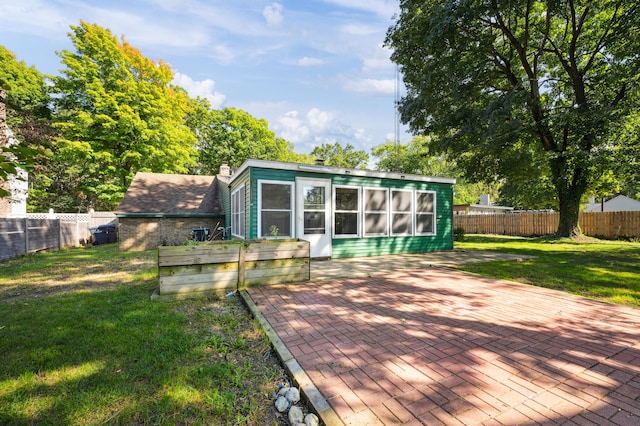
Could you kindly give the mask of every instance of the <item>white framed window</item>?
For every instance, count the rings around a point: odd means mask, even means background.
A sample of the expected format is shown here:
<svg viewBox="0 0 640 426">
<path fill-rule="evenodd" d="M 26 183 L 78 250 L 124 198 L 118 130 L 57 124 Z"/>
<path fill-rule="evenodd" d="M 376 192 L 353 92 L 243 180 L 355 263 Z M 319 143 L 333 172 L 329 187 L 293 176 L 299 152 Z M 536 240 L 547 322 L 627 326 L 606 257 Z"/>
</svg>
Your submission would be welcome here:
<svg viewBox="0 0 640 426">
<path fill-rule="evenodd" d="M 356 238 L 360 237 L 360 217 L 361 195 L 360 187 L 346 186 L 334 186 L 333 191 L 333 202 L 334 208 L 333 221 L 334 237 L 341 238 Z"/>
<path fill-rule="evenodd" d="M 413 235 L 413 204 L 414 194 L 412 190 L 391 189 L 391 235 Z"/>
<path fill-rule="evenodd" d="M 415 193 L 415 219 L 416 235 L 434 235 L 436 232 L 436 193 L 433 191 L 421 191 L 417 190 Z"/>
<path fill-rule="evenodd" d="M 245 237 L 245 205 L 246 201 L 245 196 L 245 185 L 243 185 L 231 193 L 231 235 L 237 237 L 244 239 Z"/>
<path fill-rule="evenodd" d="M 294 200 L 294 182 L 258 180 L 258 237 L 264 238 L 275 237 L 294 237 L 294 216 L 293 212 Z"/>
<path fill-rule="evenodd" d="M 388 236 L 388 222 L 388 189 L 384 188 L 364 188 L 364 237 L 384 236 Z"/>
</svg>

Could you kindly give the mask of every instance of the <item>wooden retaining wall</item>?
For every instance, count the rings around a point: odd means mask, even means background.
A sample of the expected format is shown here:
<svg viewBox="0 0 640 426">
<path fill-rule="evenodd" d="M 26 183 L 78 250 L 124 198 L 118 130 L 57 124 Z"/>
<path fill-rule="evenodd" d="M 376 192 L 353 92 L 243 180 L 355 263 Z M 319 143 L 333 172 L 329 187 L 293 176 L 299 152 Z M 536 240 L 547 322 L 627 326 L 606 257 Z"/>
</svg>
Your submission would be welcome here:
<svg viewBox="0 0 640 426">
<path fill-rule="evenodd" d="M 310 279 L 309 242 L 301 240 L 260 240 L 244 242 L 215 241 L 207 244 L 191 246 L 162 246 L 158 248 L 159 294 L 164 295 L 207 291 L 224 292 L 232 291 L 250 286 L 257 285 L 307 281 Z"/>
<path fill-rule="evenodd" d="M 462 227 L 469 234 L 494 234 L 518 236 L 534 236 L 554 234 L 557 230 L 559 219 L 559 212 L 534 212 L 530 213 L 517 213 L 482 215 L 454 215 L 454 228 Z M 579 224 L 583 233 L 588 236 L 614 239 L 619 238 L 640 238 L 640 211 L 629 211 L 625 212 L 581 212 L 579 216 Z"/>
</svg>

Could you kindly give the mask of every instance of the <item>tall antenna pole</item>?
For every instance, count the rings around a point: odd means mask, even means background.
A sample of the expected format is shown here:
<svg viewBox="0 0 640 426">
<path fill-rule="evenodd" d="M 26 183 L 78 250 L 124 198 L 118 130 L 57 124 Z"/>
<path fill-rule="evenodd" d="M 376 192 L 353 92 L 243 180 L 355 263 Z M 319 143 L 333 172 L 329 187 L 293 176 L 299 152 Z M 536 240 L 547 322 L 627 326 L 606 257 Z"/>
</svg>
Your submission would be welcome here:
<svg viewBox="0 0 640 426">
<path fill-rule="evenodd" d="M 395 91 L 394 107 L 395 111 L 395 124 L 394 133 L 396 152 L 396 172 L 400 172 L 400 125 L 399 102 L 399 93 L 400 89 L 399 76 L 399 68 L 396 63 L 395 74 L 395 83 L 394 87 Z"/>
</svg>

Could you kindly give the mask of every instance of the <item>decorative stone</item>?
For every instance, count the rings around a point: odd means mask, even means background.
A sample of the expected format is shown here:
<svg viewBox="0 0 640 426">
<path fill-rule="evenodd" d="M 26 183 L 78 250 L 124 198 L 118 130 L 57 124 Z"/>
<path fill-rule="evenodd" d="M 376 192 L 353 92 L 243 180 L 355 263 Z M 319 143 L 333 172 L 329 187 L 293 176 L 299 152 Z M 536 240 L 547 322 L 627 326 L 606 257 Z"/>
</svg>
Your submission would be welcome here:
<svg viewBox="0 0 640 426">
<path fill-rule="evenodd" d="M 290 388 L 288 387 L 284 387 L 284 386 L 280 388 L 277 394 L 277 396 L 285 396 L 287 392 Z"/>
<path fill-rule="evenodd" d="M 276 409 L 280 412 L 282 412 L 286 411 L 289 406 L 289 402 L 287 400 L 284 396 L 280 396 L 275 400 L 275 405 Z"/>
<path fill-rule="evenodd" d="M 306 426 L 319 426 L 319 420 L 317 416 L 315 414 L 311 413 L 309 414 L 307 414 L 304 419 L 304 422 Z"/>
<path fill-rule="evenodd" d="M 303 423 L 304 421 L 304 415 L 302 409 L 299 407 L 294 405 L 290 409 L 288 414 L 288 418 L 290 423 L 293 424 Z"/>
<path fill-rule="evenodd" d="M 286 399 L 292 403 L 297 403 L 300 399 L 300 394 L 299 390 L 295 387 L 291 387 L 286 393 L 285 395 Z"/>
</svg>

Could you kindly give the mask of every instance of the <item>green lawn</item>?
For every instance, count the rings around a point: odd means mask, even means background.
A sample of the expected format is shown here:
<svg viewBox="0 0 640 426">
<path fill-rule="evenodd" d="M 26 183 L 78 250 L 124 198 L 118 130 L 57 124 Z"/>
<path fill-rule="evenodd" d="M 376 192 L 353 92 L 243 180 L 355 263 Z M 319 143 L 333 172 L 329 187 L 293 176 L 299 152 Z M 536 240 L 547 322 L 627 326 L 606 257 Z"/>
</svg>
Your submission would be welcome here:
<svg viewBox="0 0 640 426">
<path fill-rule="evenodd" d="M 471 265 L 463 265 L 460 269 L 482 275 L 515 281 L 564 291 L 617 304 L 640 307 L 640 243 L 589 239 L 588 242 L 578 242 L 567 239 L 529 238 L 487 235 L 467 235 L 463 242 L 455 242 L 455 249 L 472 250 L 483 250 L 535 256 L 536 258 L 520 262 L 494 262 Z"/>
<path fill-rule="evenodd" d="M 71 424 L 278 424 L 272 410 L 271 394 L 286 377 L 264 334 L 237 297 L 223 298 L 214 297 L 171 302 L 150 302 L 150 295 L 157 285 L 155 252 L 119 253 L 116 244 L 85 249 L 75 249 L 35 255 L 0 264 L 0 424 Z"/>
</svg>

